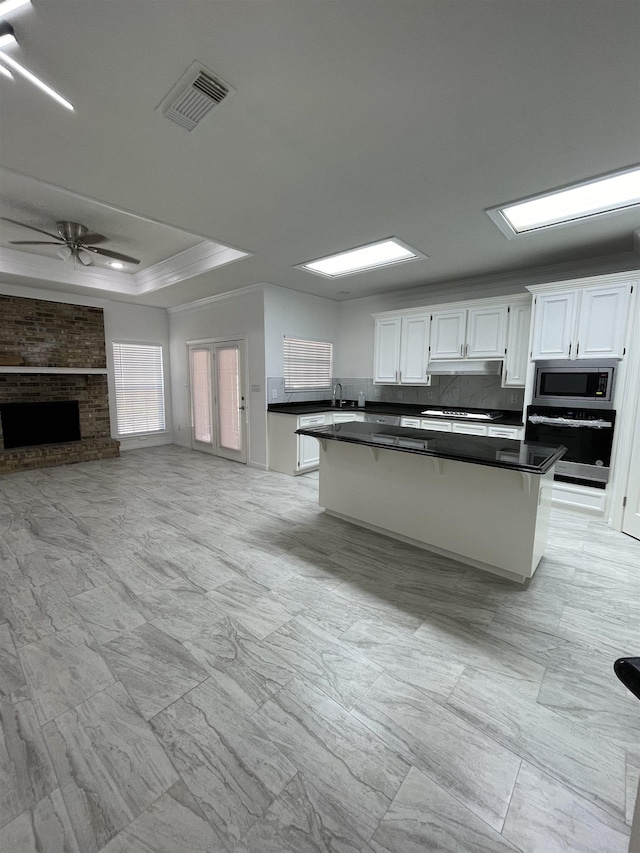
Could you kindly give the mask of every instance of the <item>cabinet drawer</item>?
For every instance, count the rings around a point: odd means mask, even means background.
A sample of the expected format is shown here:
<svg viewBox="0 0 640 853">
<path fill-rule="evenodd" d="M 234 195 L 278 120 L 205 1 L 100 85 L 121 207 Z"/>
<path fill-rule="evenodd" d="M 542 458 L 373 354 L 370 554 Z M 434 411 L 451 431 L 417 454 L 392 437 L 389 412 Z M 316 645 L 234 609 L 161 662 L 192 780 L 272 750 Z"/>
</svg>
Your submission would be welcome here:
<svg viewBox="0 0 640 853">
<path fill-rule="evenodd" d="M 497 437 L 518 440 L 523 437 L 523 428 L 515 427 L 488 426 L 488 436 L 493 437 Z"/>
<path fill-rule="evenodd" d="M 417 428 L 421 428 L 421 419 L 417 418 L 403 417 L 401 420 L 401 426 L 406 427 Z"/>
<path fill-rule="evenodd" d="M 311 426 L 324 425 L 326 421 L 326 415 L 322 413 L 322 414 L 303 416 L 299 417 L 298 421 L 299 425 L 299 428 L 303 428 Z"/>
<path fill-rule="evenodd" d="M 452 431 L 459 434 L 480 435 L 487 436 L 487 426 L 482 424 L 460 423 L 454 422 Z"/>
<path fill-rule="evenodd" d="M 452 422 L 438 419 L 421 419 L 421 428 L 434 431 L 452 432 Z"/>
</svg>

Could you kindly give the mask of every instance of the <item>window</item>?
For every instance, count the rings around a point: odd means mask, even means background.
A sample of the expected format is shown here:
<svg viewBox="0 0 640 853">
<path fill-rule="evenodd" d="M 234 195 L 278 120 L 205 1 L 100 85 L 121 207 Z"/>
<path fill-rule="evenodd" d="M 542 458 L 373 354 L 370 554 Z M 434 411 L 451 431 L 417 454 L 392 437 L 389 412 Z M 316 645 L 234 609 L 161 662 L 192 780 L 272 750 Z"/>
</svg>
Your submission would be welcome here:
<svg viewBox="0 0 640 853">
<path fill-rule="evenodd" d="M 332 371 L 332 343 L 328 342 L 309 341 L 289 338 L 284 338 L 284 378 L 285 392 L 308 390 L 327 389 L 331 387 Z"/>
<path fill-rule="evenodd" d="M 165 429 L 165 415 L 162 347 L 158 345 L 133 344 L 114 342 L 113 346 L 118 432 L 120 436 L 161 431 Z"/>
</svg>

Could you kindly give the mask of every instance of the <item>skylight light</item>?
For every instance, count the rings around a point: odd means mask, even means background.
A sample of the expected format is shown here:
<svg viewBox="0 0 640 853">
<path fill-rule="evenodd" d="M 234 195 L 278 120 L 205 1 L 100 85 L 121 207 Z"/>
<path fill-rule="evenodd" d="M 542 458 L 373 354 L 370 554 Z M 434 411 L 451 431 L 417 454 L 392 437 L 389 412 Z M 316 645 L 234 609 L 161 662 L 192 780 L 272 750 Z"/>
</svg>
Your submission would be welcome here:
<svg viewBox="0 0 640 853">
<path fill-rule="evenodd" d="M 426 258 L 427 256 L 411 248 L 396 238 L 392 237 L 378 242 L 359 247 L 340 253 L 298 265 L 297 268 L 327 277 L 334 278 L 403 262 Z"/>
<path fill-rule="evenodd" d="M 549 227 L 565 224 L 635 206 L 640 205 L 640 167 L 636 166 L 558 190 L 548 192 L 504 206 L 488 209 L 487 213 L 508 238 Z"/>
</svg>

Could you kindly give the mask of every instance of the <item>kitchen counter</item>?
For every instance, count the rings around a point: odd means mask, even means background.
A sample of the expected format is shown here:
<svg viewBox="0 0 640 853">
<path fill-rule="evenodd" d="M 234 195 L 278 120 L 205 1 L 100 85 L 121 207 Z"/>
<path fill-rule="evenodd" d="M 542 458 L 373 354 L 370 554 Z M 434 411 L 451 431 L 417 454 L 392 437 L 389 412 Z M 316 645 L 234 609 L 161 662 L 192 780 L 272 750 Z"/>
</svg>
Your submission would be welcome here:
<svg viewBox="0 0 640 853">
<path fill-rule="evenodd" d="M 297 434 L 312 436 L 317 439 L 351 443 L 376 448 L 384 448 L 390 450 L 513 470 L 528 473 L 543 474 L 550 470 L 566 451 L 564 446 L 551 447 L 507 439 L 444 433 L 426 430 L 367 423 L 352 422 L 343 424 L 297 429 Z"/>
<path fill-rule="evenodd" d="M 384 414 L 405 417 L 428 417 L 421 414 L 428 409 L 441 411 L 454 409 L 460 407 L 433 405 L 431 403 L 418 405 L 414 404 L 382 403 L 368 401 L 364 407 L 346 405 L 341 408 L 332 406 L 330 399 L 310 402 L 269 404 L 268 411 L 282 414 L 301 415 L 318 412 L 335 411 L 356 411 L 371 414 Z M 491 421 L 481 418 L 475 419 L 471 417 L 460 419 L 466 421 L 509 426 L 523 426 L 523 412 L 517 411 L 503 410 L 501 418 Z M 454 420 L 459 420 L 451 416 L 445 419 Z M 482 412 L 482 408 L 477 411 Z"/>
<path fill-rule="evenodd" d="M 358 422 L 298 429 L 298 434 L 315 438 L 320 444 L 319 503 L 329 514 L 449 558 L 522 583 L 532 576 L 544 553 L 547 539 L 555 463 L 566 450 L 562 447 L 548 447 L 515 440 L 449 433 Z M 389 565 L 389 577 L 393 580 L 393 566 Z"/>
</svg>

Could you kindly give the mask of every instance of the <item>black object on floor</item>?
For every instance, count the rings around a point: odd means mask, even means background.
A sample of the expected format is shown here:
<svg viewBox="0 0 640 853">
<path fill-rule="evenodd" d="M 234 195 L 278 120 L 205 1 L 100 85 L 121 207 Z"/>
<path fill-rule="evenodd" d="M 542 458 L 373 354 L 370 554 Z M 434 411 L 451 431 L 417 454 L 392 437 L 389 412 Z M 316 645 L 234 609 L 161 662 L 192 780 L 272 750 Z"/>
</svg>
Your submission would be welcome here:
<svg viewBox="0 0 640 853">
<path fill-rule="evenodd" d="M 628 658 L 621 658 L 615 661 L 614 666 L 615 673 L 625 686 L 640 700 L 640 657 L 630 657 Z"/>
</svg>

